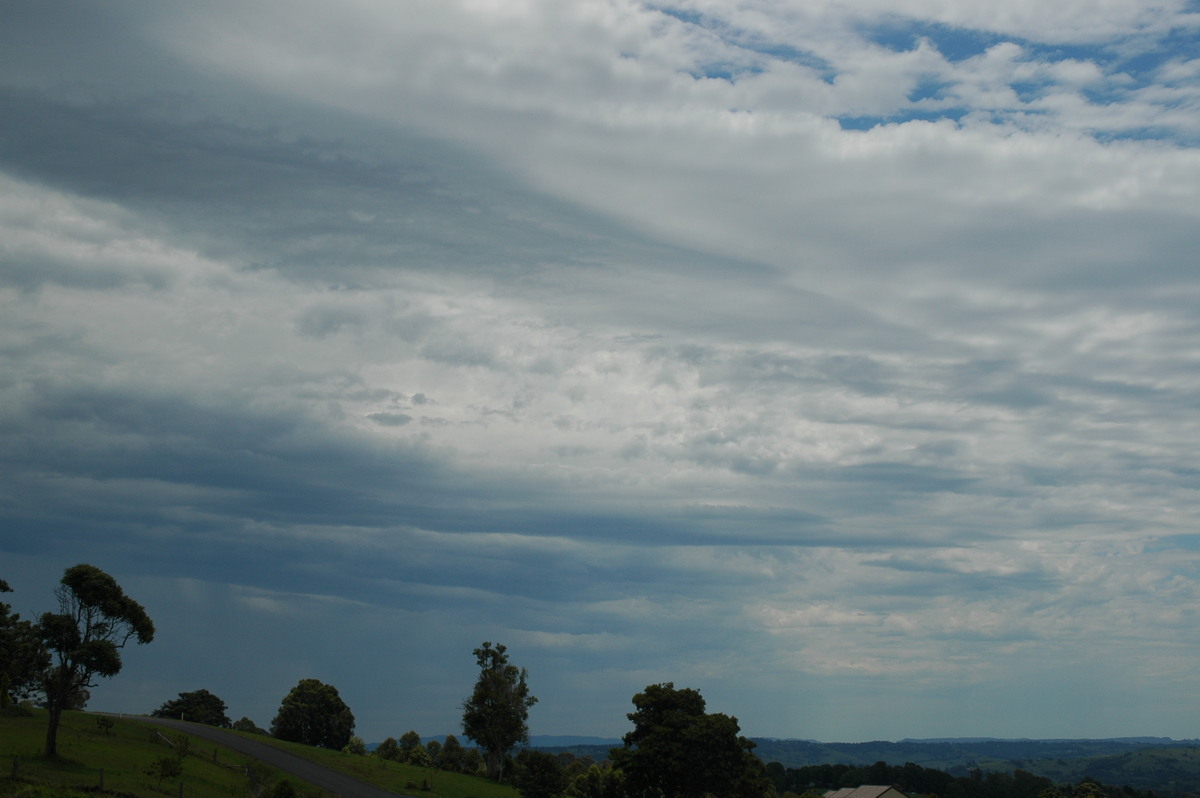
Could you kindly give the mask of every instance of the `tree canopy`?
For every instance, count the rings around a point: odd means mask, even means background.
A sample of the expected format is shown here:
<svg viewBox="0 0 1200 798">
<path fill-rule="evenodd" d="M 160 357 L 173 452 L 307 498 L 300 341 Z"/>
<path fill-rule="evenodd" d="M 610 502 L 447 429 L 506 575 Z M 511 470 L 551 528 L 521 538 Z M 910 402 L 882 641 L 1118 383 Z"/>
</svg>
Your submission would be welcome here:
<svg viewBox="0 0 1200 798">
<path fill-rule="evenodd" d="M 527 682 L 527 671 L 509 663 L 506 646 L 485 641 L 482 646 L 473 651 L 480 671 L 473 693 L 463 704 L 463 734 L 484 748 L 487 777 L 498 780 L 502 777 L 504 759 L 516 744 L 528 742 L 527 716 L 529 708 L 537 702 L 537 698 L 530 694 Z"/>
<path fill-rule="evenodd" d="M 152 717 L 169 718 L 176 718 L 222 728 L 230 728 L 232 724 L 226 713 L 226 706 L 224 701 L 204 688 L 196 691 L 179 693 L 179 698 L 165 702 L 151 714 Z"/>
<path fill-rule="evenodd" d="M 271 735 L 280 739 L 339 751 L 347 745 L 354 731 L 355 721 L 351 710 L 342 700 L 335 688 L 316 679 L 302 679 L 285 697 L 271 726 Z"/>
<path fill-rule="evenodd" d="M 41 675 L 49 665 L 49 654 L 43 644 L 37 626 L 30 621 L 20 619 L 19 614 L 11 612 L 11 605 L 0 601 L 0 706 L 6 705 L 12 698 L 19 699 L 29 698 L 39 685 Z M 0 592 L 11 592 L 11 587 L 0 578 Z"/>
<path fill-rule="evenodd" d="M 239 731 L 247 732 L 257 734 L 266 735 L 269 733 L 260 727 L 245 715 L 232 723 L 230 728 Z"/>
<path fill-rule="evenodd" d="M 738 735 L 739 727 L 736 718 L 720 713 L 705 713 L 705 700 L 698 691 L 688 688 L 675 689 L 673 683 L 651 685 L 632 698 L 636 710 L 628 715 L 635 728 L 623 737 L 624 747 L 611 749 L 611 760 L 624 774 L 627 793 L 634 798 L 700 798 L 707 794 L 723 798 L 762 797 L 769 785 L 762 763 L 751 752 L 755 743 Z"/>
<path fill-rule="evenodd" d="M 555 798 L 563 793 L 569 785 L 569 778 L 559 765 L 557 758 L 553 754 L 524 748 L 517 756 L 514 763 L 513 783 L 522 798 Z"/>
<path fill-rule="evenodd" d="M 132 638 L 139 644 L 151 643 L 155 631 L 153 623 L 141 605 L 126 595 L 114 578 L 92 565 L 80 564 L 66 569 L 55 594 L 59 603 L 59 613 L 43 613 L 38 624 L 41 637 L 53 660 L 43 673 L 41 688 L 45 695 L 49 718 L 45 749 L 46 756 L 57 755 L 57 730 L 62 711 L 77 704 L 97 676 L 110 677 L 121 671 L 122 663 L 119 650 Z"/>
</svg>

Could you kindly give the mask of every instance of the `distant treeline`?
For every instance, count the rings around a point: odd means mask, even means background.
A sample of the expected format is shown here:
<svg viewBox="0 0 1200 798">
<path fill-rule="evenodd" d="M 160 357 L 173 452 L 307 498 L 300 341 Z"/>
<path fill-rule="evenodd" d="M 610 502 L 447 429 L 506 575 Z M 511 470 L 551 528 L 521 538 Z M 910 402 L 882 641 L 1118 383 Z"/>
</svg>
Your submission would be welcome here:
<svg viewBox="0 0 1200 798">
<path fill-rule="evenodd" d="M 1168 747 L 1154 748 L 1126 741 L 1035 741 L 947 743 L 902 742 L 898 743 L 830 744 L 759 740 L 754 753 L 766 761 L 766 772 L 779 795 L 818 797 L 828 790 L 871 784 L 892 785 L 913 796 L 932 796 L 936 798 L 1193 798 L 1200 795 L 1200 750 L 1194 744 L 1176 743 Z M 771 757 L 772 752 L 796 753 L 796 748 L 827 746 L 865 750 L 882 747 L 924 749 L 925 756 L 947 762 L 940 769 L 908 762 L 897 767 L 880 760 L 872 764 L 818 764 L 790 767 Z M 603 763 L 610 749 L 606 745 L 534 746 L 558 754 L 563 762 Z M 1026 760 L 1029 770 L 1011 759 L 983 758 L 1000 754 L 1057 754 L 1075 757 Z M 1123 751 L 1102 757 L 1097 753 Z"/>
<path fill-rule="evenodd" d="M 1141 752 L 1151 749 L 1196 748 L 1197 741 L 1178 741 L 1165 738 L 1132 738 L 1076 740 L 992 740 L 970 739 L 927 741 L 923 740 L 879 741 L 856 743 L 830 743 L 805 740 L 752 738 L 756 744 L 755 753 L 766 762 L 777 761 L 790 768 L 827 763 L 841 763 L 864 766 L 880 761 L 895 763 L 911 762 L 922 766 L 941 769 L 956 775 L 965 775 L 976 766 L 984 770 L 1012 770 L 1018 768 L 1041 773 L 1035 764 L 1051 760 L 1073 761 Z"/>
<path fill-rule="evenodd" d="M 1153 791 L 1140 792 L 1130 787 L 1113 788 L 1089 779 L 1074 785 L 1060 785 L 1047 778 L 1021 770 L 984 773 L 976 769 L 967 777 L 954 776 L 946 772 L 909 763 L 901 766 L 893 766 L 881 761 L 865 767 L 836 764 L 815 765 L 798 768 L 786 768 L 778 762 L 768 763 L 766 769 L 779 794 L 810 795 L 844 787 L 855 787 L 866 784 L 894 786 L 906 793 L 945 798 L 1156 798 Z"/>
</svg>

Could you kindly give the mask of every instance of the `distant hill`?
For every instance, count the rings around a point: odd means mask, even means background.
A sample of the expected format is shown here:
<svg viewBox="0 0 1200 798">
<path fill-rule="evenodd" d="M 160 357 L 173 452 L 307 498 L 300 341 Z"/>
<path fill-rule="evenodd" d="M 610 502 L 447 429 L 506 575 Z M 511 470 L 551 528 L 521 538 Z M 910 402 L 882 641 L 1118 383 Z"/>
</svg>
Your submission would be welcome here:
<svg viewBox="0 0 1200 798">
<path fill-rule="evenodd" d="M 1168 738 L 1143 737 L 1137 738 L 1059 740 L 1021 740 L 978 738 L 959 738 L 932 740 L 877 741 L 860 743 L 826 743 L 803 740 L 783 740 L 768 738 L 753 738 L 757 744 L 755 753 L 766 762 L 776 761 L 789 768 L 821 764 L 869 765 L 881 760 L 889 764 L 911 763 L 962 775 L 975 768 L 986 770 L 1012 770 L 1018 768 L 1033 772 L 1032 763 L 1044 760 L 1087 760 L 1143 751 L 1149 748 L 1168 749 L 1196 748 L 1197 741 L 1179 741 Z"/>
<path fill-rule="evenodd" d="M 765 762 L 779 762 L 786 768 L 797 769 L 811 765 L 838 764 L 864 768 L 880 761 L 895 766 L 911 762 L 922 767 L 944 771 L 955 776 L 967 776 L 973 771 L 1010 773 L 1019 769 L 1061 783 L 1077 783 L 1088 776 L 1107 784 L 1154 791 L 1161 795 L 1200 794 L 1200 741 L 1153 737 L 1129 737 L 1108 739 L 1024 740 L 979 738 L 885 741 L 861 743 L 823 743 L 811 741 L 756 738 L 756 754 Z"/>
<path fill-rule="evenodd" d="M 609 738 L 589 736 L 556 735 L 530 735 L 530 747 L 539 749 L 544 748 L 563 748 L 581 746 L 601 746 L 608 748 L 621 745 L 623 741 L 619 738 Z"/>
<path fill-rule="evenodd" d="M 802 739 L 752 738 L 756 744 L 754 753 L 765 762 L 778 762 L 789 769 L 828 764 L 841 764 L 864 768 L 881 761 L 894 766 L 910 763 L 961 777 L 976 771 L 1010 773 L 1019 769 L 1061 783 L 1077 783 L 1088 776 L 1109 785 L 1128 786 L 1138 790 L 1153 790 L 1161 796 L 1200 795 L 1200 740 L 1177 740 L 1167 737 L 1140 736 L 1102 739 L 1011 739 L 985 737 L 912 739 L 855 743 L 831 743 Z M 532 735 L 530 748 L 600 760 L 607 760 L 610 749 L 622 744 L 621 739 L 578 735 Z"/>
</svg>

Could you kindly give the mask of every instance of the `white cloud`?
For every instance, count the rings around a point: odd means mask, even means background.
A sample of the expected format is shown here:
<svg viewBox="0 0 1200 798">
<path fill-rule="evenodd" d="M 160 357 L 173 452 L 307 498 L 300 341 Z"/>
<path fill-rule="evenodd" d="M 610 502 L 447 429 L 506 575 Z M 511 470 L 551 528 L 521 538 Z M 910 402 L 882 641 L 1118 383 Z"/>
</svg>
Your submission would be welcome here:
<svg viewBox="0 0 1200 798">
<path fill-rule="evenodd" d="M 1191 19 L 1175 4 L 853 4 L 552 2 L 280 4 L 159 7 L 136 23 L 105 14 L 87 72 L 29 49 L 0 51 L 28 68 L 2 87 L 23 122 L 0 146 L 1 447 L 10 530 L 0 543 L 47 559 L 102 555 L 152 596 L 166 628 L 199 611 L 238 641 L 271 646 L 271 661 L 247 666 L 238 701 L 260 701 L 312 673 L 389 685 L 385 697 L 362 698 L 367 735 L 397 734 L 388 702 L 413 707 L 413 727 L 444 734 L 471 679 L 469 651 L 483 638 L 511 642 L 556 732 L 619 732 L 629 695 L 651 681 L 696 680 L 756 734 L 942 735 L 941 729 L 871 729 L 878 715 L 797 696 L 796 674 L 837 697 L 893 693 L 895 715 L 994 683 L 1012 710 L 996 727 L 1013 730 L 1038 703 L 1025 687 L 1058 684 L 1052 663 L 1105 657 L 1149 707 L 1195 691 L 1182 632 L 1193 619 L 1196 288 L 1193 265 L 1200 200 L 1192 60 L 1181 54 L 1129 77 L 1121 65 Z M 1154 733 L 1185 733 L 1194 714 L 1182 700 Z M 197 643 L 175 638 L 138 673 L 152 673 Z M 1040 730 L 1079 716 L 1078 733 L 1105 708 L 1037 717 Z M 1080 677 L 1104 696 L 1117 677 L 1097 666 Z M 151 680 L 153 705 L 195 685 Z M 329 640 L 315 647 L 297 619 L 311 612 Z M 872 130 L 845 130 L 835 116 L 881 116 Z M 34 28 L 27 41 L 58 41 L 59 27 Z M 1157 141 L 1109 137 L 1159 127 Z M 824 705 L 811 729 L 787 725 Z"/>
</svg>

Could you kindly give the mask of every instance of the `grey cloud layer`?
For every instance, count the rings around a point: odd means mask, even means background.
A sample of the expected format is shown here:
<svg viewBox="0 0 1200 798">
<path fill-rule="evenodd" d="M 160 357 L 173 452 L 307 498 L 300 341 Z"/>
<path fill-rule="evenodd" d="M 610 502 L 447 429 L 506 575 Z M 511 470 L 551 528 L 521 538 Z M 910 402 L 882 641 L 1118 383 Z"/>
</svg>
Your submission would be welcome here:
<svg viewBox="0 0 1200 798">
<path fill-rule="evenodd" d="M 1200 159 L 1188 146 L 1193 100 L 1176 98 L 1178 141 L 1097 141 L 1086 109 L 1064 107 L 1037 126 L 1006 119 L 903 123 L 850 132 L 825 116 L 896 90 L 879 76 L 913 58 L 963 79 L 995 69 L 1004 51 L 961 65 L 927 52 L 885 53 L 854 26 L 879 14 L 868 2 L 811 16 L 752 3 L 685 4 L 663 12 L 626 3 L 502 5 L 408 2 L 389 9 L 249 6 L 89 5 L 73 28 L 38 4 L 19 5 L 0 49 L 0 101 L 15 123 L 0 128 L 0 415 L 4 572 L 26 613 L 42 608 L 55 567 L 90 559 L 142 590 L 164 631 L 190 622 L 274 652 L 268 659 L 237 652 L 239 683 L 211 681 L 226 659 L 170 631 L 97 698 L 145 711 L 183 689 L 209 688 L 262 724 L 296 678 L 341 679 L 367 736 L 452 732 L 474 645 L 486 638 L 507 641 L 536 676 L 535 731 L 620 734 L 629 695 L 652 680 L 695 684 L 753 734 L 859 738 L 969 734 L 1052 736 L 1152 733 L 1190 737 L 1196 552 L 1197 226 Z M 1127 26 L 1153 31 L 1194 24 L 1173 5 L 1114 5 L 1082 31 L 1016 4 L 1002 21 L 980 3 L 939 22 L 1032 38 L 1038 19 L 1063 42 L 1134 48 Z M 841 84 L 793 62 L 727 81 L 695 74 L 720 59 L 771 58 L 767 29 L 846 75 Z M 887 716 L 848 708 L 852 696 L 873 696 Z M 1177 61 L 1160 87 L 1192 86 Z M 983 713 L 981 683 L 1008 709 Z M 1070 683 L 1108 699 L 1062 699 Z M 1154 115 L 1130 99 L 1113 113 Z"/>
</svg>

